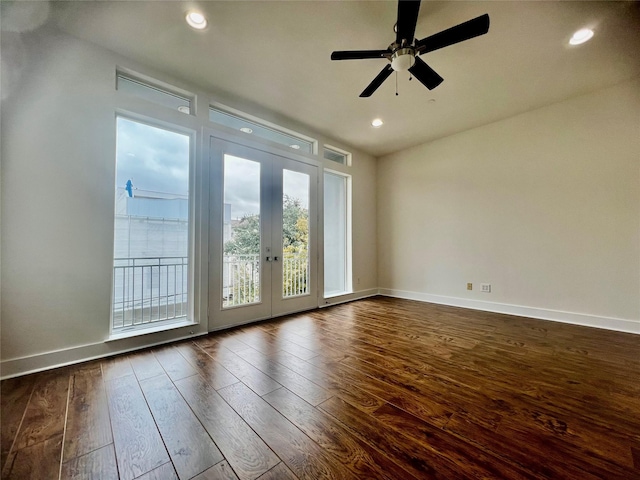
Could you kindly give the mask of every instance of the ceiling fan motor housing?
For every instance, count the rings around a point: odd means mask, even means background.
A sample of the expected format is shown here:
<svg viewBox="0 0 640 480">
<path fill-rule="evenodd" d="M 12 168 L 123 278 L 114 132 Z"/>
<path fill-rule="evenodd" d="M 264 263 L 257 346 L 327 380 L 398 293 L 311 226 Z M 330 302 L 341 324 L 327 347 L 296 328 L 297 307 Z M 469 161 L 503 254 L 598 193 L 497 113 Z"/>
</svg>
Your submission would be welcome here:
<svg viewBox="0 0 640 480">
<path fill-rule="evenodd" d="M 394 71 L 408 71 L 415 63 L 415 51 L 411 48 L 402 48 L 395 51 L 394 52 L 391 58 L 391 66 Z"/>
</svg>

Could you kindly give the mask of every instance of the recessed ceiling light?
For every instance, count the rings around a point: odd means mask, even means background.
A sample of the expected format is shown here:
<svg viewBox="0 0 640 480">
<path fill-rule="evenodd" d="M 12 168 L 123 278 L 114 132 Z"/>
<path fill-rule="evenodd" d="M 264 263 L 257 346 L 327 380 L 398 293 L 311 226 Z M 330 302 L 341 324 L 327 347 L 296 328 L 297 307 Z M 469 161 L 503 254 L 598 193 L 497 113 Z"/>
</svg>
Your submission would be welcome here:
<svg viewBox="0 0 640 480">
<path fill-rule="evenodd" d="M 207 21 L 203 14 L 199 12 L 195 11 L 191 11 L 187 13 L 186 18 L 187 23 L 192 27 L 196 29 L 204 29 L 207 25 Z"/>
<path fill-rule="evenodd" d="M 294 144 L 290 145 L 290 148 L 295 149 L 297 150 L 301 148 L 300 145 Z"/>
<path fill-rule="evenodd" d="M 188 106 L 182 105 L 177 107 L 178 111 L 182 112 L 180 113 L 190 114 L 190 107 Z"/>
<path fill-rule="evenodd" d="M 251 128 L 245 127 L 243 127 L 239 130 L 245 133 L 249 134 L 253 133 L 253 130 Z"/>
<path fill-rule="evenodd" d="M 372 127 L 378 128 L 382 126 L 384 122 L 381 119 L 377 118 L 371 122 Z"/>
<path fill-rule="evenodd" d="M 594 34 L 593 30 L 588 28 L 584 28 L 575 32 L 569 41 L 570 45 L 578 45 L 586 42 L 592 38 Z"/>
</svg>

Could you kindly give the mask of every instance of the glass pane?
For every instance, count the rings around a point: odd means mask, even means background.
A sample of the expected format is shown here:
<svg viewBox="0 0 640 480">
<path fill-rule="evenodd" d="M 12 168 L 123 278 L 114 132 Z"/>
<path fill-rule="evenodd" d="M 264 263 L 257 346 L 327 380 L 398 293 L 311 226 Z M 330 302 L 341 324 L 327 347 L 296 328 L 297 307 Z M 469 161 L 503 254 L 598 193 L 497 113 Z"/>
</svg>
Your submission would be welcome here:
<svg viewBox="0 0 640 480">
<path fill-rule="evenodd" d="M 223 259 L 223 308 L 260 302 L 260 256 L 261 250 L 260 221 L 260 163 L 229 155 L 224 155 L 224 172 Z"/>
<path fill-rule="evenodd" d="M 338 152 L 337 152 L 326 147 L 325 146 L 324 153 L 324 158 L 338 163 L 341 164 L 345 164 L 346 162 L 346 155 L 342 153 Z"/>
<path fill-rule="evenodd" d="M 189 182 L 190 136 L 118 117 L 117 122 L 115 228 L 114 261 L 114 286 L 112 312 L 112 330 L 117 330 L 187 316 L 188 290 Z"/>
<path fill-rule="evenodd" d="M 134 80 L 120 75 L 117 75 L 117 90 L 131 94 L 160 105 L 174 109 L 177 109 L 184 113 L 192 113 L 191 106 L 191 100 L 186 98 Z"/>
<path fill-rule="evenodd" d="M 307 294 L 309 290 L 308 280 L 309 276 L 309 216 L 308 212 L 310 192 L 310 175 L 284 169 L 283 174 L 283 256 L 282 260 L 283 278 L 283 298 Z"/>
<path fill-rule="evenodd" d="M 211 107 L 209 116 L 210 121 L 245 133 L 254 135 L 263 139 L 284 145 L 293 149 L 308 153 L 313 153 L 313 142 L 306 140 L 302 138 L 287 134 L 231 114 Z"/>
<path fill-rule="evenodd" d="M 324 180 L 324 289 L 325 297 L 338 294 L 347 293 L 347 244 L 347 178 L 339 175 L 325 173 Z"/>
</svg>

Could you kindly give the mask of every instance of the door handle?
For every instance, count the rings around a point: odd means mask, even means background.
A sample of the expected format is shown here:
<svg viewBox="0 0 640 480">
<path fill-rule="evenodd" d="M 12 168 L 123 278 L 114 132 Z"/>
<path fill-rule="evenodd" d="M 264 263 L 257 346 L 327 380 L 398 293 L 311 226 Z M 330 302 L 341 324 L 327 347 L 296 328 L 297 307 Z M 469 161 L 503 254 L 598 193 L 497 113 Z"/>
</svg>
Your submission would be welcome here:
<svg viewBox="0 0 640 480">
<path fill-rule="evenodd" d="M 266 259 L 267 262 L 271 262 L 272 260 L 270 256 L 267 256 Z"/>
<path fill-rule="evenodd" d="M 278 261 L 279 259 L 279 257 L 278 256 L 274 256 L 274 261 Z"/>
</svg>

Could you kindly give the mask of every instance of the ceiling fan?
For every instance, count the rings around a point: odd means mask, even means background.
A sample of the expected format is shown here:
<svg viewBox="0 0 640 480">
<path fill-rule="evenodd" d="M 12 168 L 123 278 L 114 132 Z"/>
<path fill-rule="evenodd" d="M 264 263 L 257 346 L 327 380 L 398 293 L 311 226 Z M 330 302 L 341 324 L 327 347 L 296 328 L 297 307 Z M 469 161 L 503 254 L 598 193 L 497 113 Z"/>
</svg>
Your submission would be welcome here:
<svg viewBox="0 0 640 480">
<path fill-rule="evenodd" d="M 391 61 L 361 93 L 360 97 L 370 97 L 394 71 L 408 71 L 431 91 L 441 83 L 444 79 L 423 61 L 418 55 L 426 53 L 482 35 L 488 32 L 490 22 L 488 13 L 420 40 L 415 40 L 414 36 L 420 5 L 420 0 L 399 0 L 397 22 L 394 28 L 396 35 L 395 41 L 385 50 L 334 51 L 331 55 L 331 60 L 344 60 L 385 58 Z"/>
</svg>

